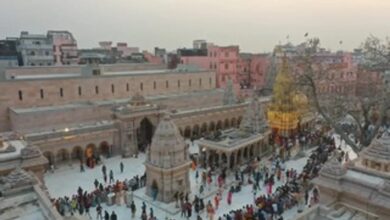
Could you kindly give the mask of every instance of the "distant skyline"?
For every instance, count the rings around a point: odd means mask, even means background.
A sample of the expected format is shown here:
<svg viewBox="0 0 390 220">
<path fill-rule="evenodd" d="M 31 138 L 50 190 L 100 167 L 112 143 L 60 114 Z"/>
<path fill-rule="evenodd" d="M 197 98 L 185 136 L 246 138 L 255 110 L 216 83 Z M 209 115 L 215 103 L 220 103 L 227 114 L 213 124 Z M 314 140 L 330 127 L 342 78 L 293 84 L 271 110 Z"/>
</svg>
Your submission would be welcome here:
<svg viewBox="0 0 390 220">
<path fill-rule="evenodd" d="M 78 42 L 79 48 L 90 48 L 97 47 L 99 41 L 127 42 L 129 46 L 136 46 L 143 50 L 152 51 L 155 46 L 165 48 L 169 51 L 184 47 L 190 48 L 194 39 L 203 39 L 221 46 L 230 45 L 240 45 L 240 52 L 269 52 L 277 43 L 287 43 L 287 35 L 292 43 L 296 44 L 304 41 L 304 35 L 307 31 L 310 37 L 320 37 L 323 47 L 334 50 L 351 50 L 358 47 L 370 34 L 383 38 L 390 35 L 390 0 L 235 0 L 95 0 L 1 0 L 0 15 L 0 39 L 7 37 L 19 37 L 21 30 L 36 34 L 45 34 L 47 30 L 67 30 L 73 33 Z M 338 43 L 343 40 L 342 46 Z"/>
</svg>

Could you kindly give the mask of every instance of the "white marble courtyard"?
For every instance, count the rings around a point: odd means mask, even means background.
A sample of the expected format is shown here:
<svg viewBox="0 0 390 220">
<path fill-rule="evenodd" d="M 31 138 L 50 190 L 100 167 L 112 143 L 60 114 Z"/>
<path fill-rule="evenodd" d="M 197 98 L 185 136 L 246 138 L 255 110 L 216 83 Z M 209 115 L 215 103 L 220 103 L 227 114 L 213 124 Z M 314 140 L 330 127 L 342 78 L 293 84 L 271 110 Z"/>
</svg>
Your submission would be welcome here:
<svg viewBox="0 0 390 220">
<path fill-rule="evenodd" d="M 78 162 L 71 166 L 67 165 L 62 166 L 53 173 L 48 172 L 45 176 L 45 180 L 50 196 L 54 198 L 65 196 L 71 196 L 76 193 L 77 188 L 80 186 L 85 190 L 90 191 L 94 189 L 93 180 L 97 179 L 102 182 L 103 180 L 101 169 L 102 165 L 99 165 L 93 169 L 86 168 L 85 172 L 81 174 Z M 111 168 L 114 173 L 114 178 L 120 180 L 129 179 L 136 175 L 143 175 L 145 169 L 143 163 L 145 158 L 142 153 L 138 158 L 129 158 L 123 159 L 119 156 L 106 159 L 102 162 L 106 165 L 108 172 Z M 226 200 L 227 190 L 223 192 L 222 200 L 219 208 L 216 213 L 216 217 L 221 216 L 231 210 L 241 208 L 245 205 L 253 203 L 252 185 L 245 185 L 240 193 L 234 193 L 232 203 L 229 207 Z M 147 202 L 147 212 L 152 204 L 155 216 L 159 219 L 187 219 L 181 217 L 177 209 L 175 209 L 174 204 L 168 205 L 164 205 L 158 202 Z M 130 209 L 124 205 L 120 206 L 115 205 L 111 206 L 107 206 L 103 203 L 103 209 L 109 212 L 116 211 L 119 220 L 130 219 Z M 299 173 L 307 161 L 307 157 L 296 160 L 291 160 L 286 163 L 286 167 L 297 169 Z M 140 219 L 142 201 L 150 201 L 150 197 L 141 199 L 137 196 L 133 196 L 137 207 L 136 219 Z M 193 192 L 198 192 L 199 187 L 195 179 L 195 172 L 190 170 L 191 187 Z M 206 204 L 208 200 L 212 201 L 216 191 L 216 186 L 213 185 L 209 192 L 206 186 L 205 193 L 209 195 L 205 200 Z M 285 219 L 292 219 L 297 213 L 297 208 L 285 211 L 284 215 Z M 125 166 L 124 173 L 120 173 L 119 163 L 122 161 Z M 94 208 L 91 208 L 92 219 L 96 219 L 96 212 Z M 262 190 L 256 195 L 265 194 L 265 189 L 263 186 Z M 274 189 L 283 183 L 277 181 Z M 138 190 L 142 192 L 136 192 L 137 195 L 142 195 L 143 188 Z M 202 213 L 201 218 L 206 219 L 206 213 Z M 191 219 L 197 219 L 194 211 Z M 229 177 L 227 185 L 231 181 L 233 177 Z M 85 214 L 81 219 L 89 219 Z M 169 213 L 178 213 L 173 215 Z M 169 212 L 166 211 L 168 208 Z"/>
<path fill-rule="evenodd" d="M 76 193 L 78 187 L 80 186 L 85 190 L 90 191 L 94 189 L 93 181 L 96 179 L 103 183 L 103 178 L 101 169 L 102 165 L 98 165 L 93 169 L 86 168 L 84 173 L 80 173 L 79 163 L 76 162 L 71 165 L 64 164 L 57 169 L 52 173 L 48 172 L 45 176 L 45 182 L 51 197 L 56 198 L 64 196 L 71 196 Z M 136 175 L 140 176 L 144 174 L 145 168 L 143 164 L 145 158 L 145 154 L 140 154 L 138 158 L 122 158 L 118 156 L 102 160 L 106 166 L 108 171 L 112 169 L 114 173 L 114 178 L 120 180 L 130 179 Z M 174 220 L 187 219 L 180 217 L 180 211 L 174 207 L 174 204 L 167 205 L 159 202 L 151 202 L 151 199 L 146 197 L 140 198 L 143 195 L 144 187 L 135 193 L 134 199 L 137 209 L 136 219 L 140 219 L 142 201 L 147 201 L 147 212 L 152 205 L 156 219 L 176 219 Z M 252 185 L 245 185 L 240 193 L 234 193 L 232 203 L 229 207 L 226 200 L 227 190 L 223 191 L 222 199 L 220 206 L 216 213 L 216 218 L 232 210 L 241 208 L 245 205 L 253 203 Z M 110 206 L 103 204 L 103 209 L 109 212 L 116 211 L 119 220 L 131 219 L 130 209 L 124 205 L 120 206 L 116 205 Z M 307 160 L 307 156 L 296 160 L 290 160 L 286 162 L 286 168 L 294 168 L 300 173 Z M 196 182 L 195 175 L 195 171 L 190 171 L 191 188 L 193 193 L 198 193 L 199 186 Z M 213 198 L 217 190 L 214 184 L 209 191 L 206 186 L 205 193 L 206 197 L 205 202 L 209 200 L 213 201 Z M 283 215 L 285 219 L 293 219 L 297 214 L 297 207 L 290 210 L 286 210 Z M 348 147 L 343 142 L 341 145 L 342 150 L 349 152 L 350 159 L 354 159 L 357 155 Z M 94 208 L 91 208 L 92 219 L 96 219 L 96 212 Z M 120 173 L 120 165 L 121 160 L 124 164 L 124 173 Z M 340 146 L 340 140 L 335 134 L 336 146 Z M 265 189 L 263 186 L 262 190 L 256 195 L 265 194 Z M 195 146 L 190 146 L 192 152 L 199 148 Z M 229 175 L 227 184 L 232 181 L 233 177 Z M 277 181 L 274 189 L 283 183 Z M 206 213 L 202 213 L 201 217 L 206 220 Z M 191 219 L 197 219 L 194 211 Z M 85 214 L 81 219 L 89 219 Z M 263 161 L 269 165 L 269 162 Z"/>
</svg>

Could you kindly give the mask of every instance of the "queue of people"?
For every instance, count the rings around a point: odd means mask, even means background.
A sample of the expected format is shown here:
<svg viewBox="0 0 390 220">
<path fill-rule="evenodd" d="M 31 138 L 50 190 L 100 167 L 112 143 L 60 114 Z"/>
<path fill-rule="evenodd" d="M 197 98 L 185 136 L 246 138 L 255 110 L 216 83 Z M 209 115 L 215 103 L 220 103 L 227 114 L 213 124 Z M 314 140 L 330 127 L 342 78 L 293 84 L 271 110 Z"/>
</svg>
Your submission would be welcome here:
<svg viewBox="0 0 390 220">
<path fill-rule="evenodd" d="M 85 215 L 92 219 L 90 212 L 90 208 L 96 208 L 97 215 L 97 219 L 112 220 L 116 220 L 117 216 L 115 212 L 109 214 L 107 210 L 103 212 L 101 204 L 111 199 L 109 195 L 116 195 L 121 192 L 126 191 L 134 191 L 140 188 L 145 186 L 146 182 L 146 173 L 140 177 L 137 175 L 130 179 L 126 179 L 122 181 L 116 180 L 114 178 L 114 174 L 112 169 L 107 173 L 107 168 L 104 164 L 102 167 L 102 182 L 97 179 L 93 180 L 94 189 L 89 192 L 80 187 L 77 190 L 72 196 L 66 196 L 54 199 L 52 199 L 53 205 L 62 216 L 75 215 L 73 214 Z M 120 166 L 120 172 L 123 173 L 124 165 L 121 161 Z"/>
</svg>

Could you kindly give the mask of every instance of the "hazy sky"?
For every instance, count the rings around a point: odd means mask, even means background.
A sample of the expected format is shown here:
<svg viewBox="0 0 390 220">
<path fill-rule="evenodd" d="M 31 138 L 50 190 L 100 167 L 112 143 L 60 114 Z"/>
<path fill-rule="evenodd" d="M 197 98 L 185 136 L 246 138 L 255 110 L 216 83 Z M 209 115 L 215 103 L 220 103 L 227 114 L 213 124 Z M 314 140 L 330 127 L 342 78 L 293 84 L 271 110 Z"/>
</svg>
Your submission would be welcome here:
<svg viewBox="0 0 390 220">
<path fill-rule="evenodd" d="M 233 44 L 240 45 L 241 51 L 254 52 L 261 52 L 270 51 L 277 42 L 286 42 L 286 36 L 290 35 L 290 41 L 297 43 L 303 40 L 303 36 L 307 31 L 310 36 L 319 36 L 324 47 L 332 49 L 351 49 L 357 47 L 370 33 L 379 37 L 390 36 L 390 0 L 0 0 L 0 39 L 9 36 L 19 36 L 21 30 L 25 30 L 34 33 L 44 33 L 48 30 L 70 30 L 78 40 L 79 48 L 96 47 L 98 41 L 108 40 L 128 42 L 129 46 L 138 46 L 142 49 L 150 50 L 155 46 L 164 47 L 170 50 L 180 47 L 191 47 L 193 39 L 203 39 L 221 45 L 228 45 Z M 338 45 L 340 40 L 344 42 L 342 46 Z"/>
</svg>

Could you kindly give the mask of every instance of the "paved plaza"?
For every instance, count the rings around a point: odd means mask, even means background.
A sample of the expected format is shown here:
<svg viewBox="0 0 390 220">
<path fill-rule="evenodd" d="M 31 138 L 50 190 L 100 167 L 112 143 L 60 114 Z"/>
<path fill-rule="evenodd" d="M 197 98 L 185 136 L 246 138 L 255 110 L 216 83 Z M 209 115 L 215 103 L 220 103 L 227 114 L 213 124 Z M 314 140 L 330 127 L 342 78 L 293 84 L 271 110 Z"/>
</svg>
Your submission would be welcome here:
<svg viewBox="0 0 390 220">
<path fill-rule="evenodd" d="M 92 169 L 87 168 L 84 172 L 80 172 L 79 164 L 75 162 L 72 166 L 64 165 L 57 169 L 52 173 L 48 172 L 45 176 L 45 180 L 49 193 L 52 198 L 56 198 L 64 196 L 71 196 L 76 193 L 78 187 L 80 186 L 89 192 L 94 189 L 93 180 L 103 181 L 102 170 L 101 172 L 102 165 L 99 165 Z M 138 158 L 121 158 L 120 156 L 104 159 L 103 162 L 106 166 L 108 171 L 112 169 L 114 173 L 115 180 L 121 180 L 130 179 L 136 175 L 143 176 L 145 169 L 143 163 L 145 159 L 145 154 L 140 154 Z M 145 188 L 141 188 L 134 193 L 134 200 L 137 208 L 136 219 L 140 219 L 142 201 L 146 201 L 147 205 L 147 212 L 149 212 L 149 208 L 153 207 L 155 216 L 159 219 L 187 219 L 180 216 L 180 210 L 175 207 L 174 203 L 166 204 L 156 201 L 153 202 L 151 198 L 146 197 L 144 193 Z M 224 190 L 219 208 L 216 211 L 216 218 L 230 211 L 241 208 L 245 205 L 250 204 L 254 204 L 252 185 L 246 184 L 239 193 L 233 193 L 232 205 L 228 205 L 226 199 L 228 190 Z M 101 206 L 110 213 L 114 210 L 117 215 L 119 220 L 130 219 L 131 213 L 129 208 L 124 205 L 118 205 L 108 206 L 104 204 Z M 286 162 L 286 168 L 295 168 L 299 174 L 307 160 L 307 156 L 296 160 L 290 160 Z M 214 196 L 217 191 L 217 187 L 215 183 L 215 177 L 214 175 L 212 185 L 209 189 L 205 186 L 205 203 L 209 200 L 213 201 Z M 190 195 L 190 201 L 194 193 L 198 193 L 199 185 L 196 180 L 195 175 L 195 171 L 191 170 L 190 176 L 192 195 Z M 283 215 L 286 219 L 291 219 L 297 215 L 297 207 L 285 211 Z M 266 194 L 265 187 L 261 186 L 261 191 L 257 191 L 257 195 Z M 96 210 L 91 207 L 91 213 L 92 219 L 96 219 Z M 227 180 L 227 185 L 231 184 L 234 178 L 231 173 Z M 120 162 L 124 163 L 124 172 L 120 174 Z M 274 189 L 283 184 L 282 181 L 276 181 Z M 205 210 L 201 215 L 202 219 L 207 219 Z M 194 213 L 190 219 L 197 219 Z M 262 160 L 270 167 L 269 161 Z M 82 218 L 89 219 L 85 214 Z"/>
</svg>

